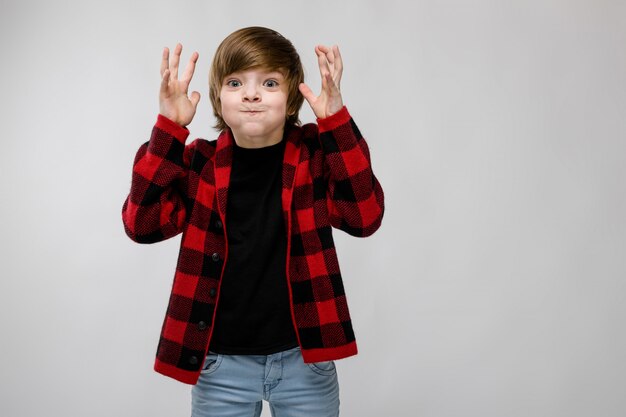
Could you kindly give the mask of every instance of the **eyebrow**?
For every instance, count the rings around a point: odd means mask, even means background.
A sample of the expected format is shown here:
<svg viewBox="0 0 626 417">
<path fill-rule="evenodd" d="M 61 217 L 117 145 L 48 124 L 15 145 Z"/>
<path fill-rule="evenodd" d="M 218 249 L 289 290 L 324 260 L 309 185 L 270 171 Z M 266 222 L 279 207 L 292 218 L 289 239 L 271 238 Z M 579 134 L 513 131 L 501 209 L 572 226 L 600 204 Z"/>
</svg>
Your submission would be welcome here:
<svg viewBox="0 0 626 417">
<path fill-rule="evenodd" d="M 277 75 L 284 78 L 285 77 L 280 71 L 276 70 L 272 70 L 272 71 L 265 72 L 266 75 L 273 75 L 271 76 Z"/>
</svg>

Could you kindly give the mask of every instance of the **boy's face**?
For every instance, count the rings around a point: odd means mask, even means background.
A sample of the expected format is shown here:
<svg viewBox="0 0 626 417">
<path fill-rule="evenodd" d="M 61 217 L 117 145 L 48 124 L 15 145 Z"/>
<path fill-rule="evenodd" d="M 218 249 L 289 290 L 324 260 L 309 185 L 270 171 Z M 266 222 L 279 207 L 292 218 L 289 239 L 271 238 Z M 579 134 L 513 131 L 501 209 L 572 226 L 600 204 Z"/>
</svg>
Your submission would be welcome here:
<svg viewBox="0 0 626 417">
<path fill-rule="evenodd" d="M 267 146 L 277 143 L 282 139 L 286 119 L 288 92 L 287 82 L 281 72 L 258 68 L 254 68 L 233 73 L 225 77 L 220 91 L 221 113 L 226 124 L 230 127 L 239 146 L 253 148 Z"/>
</svg>

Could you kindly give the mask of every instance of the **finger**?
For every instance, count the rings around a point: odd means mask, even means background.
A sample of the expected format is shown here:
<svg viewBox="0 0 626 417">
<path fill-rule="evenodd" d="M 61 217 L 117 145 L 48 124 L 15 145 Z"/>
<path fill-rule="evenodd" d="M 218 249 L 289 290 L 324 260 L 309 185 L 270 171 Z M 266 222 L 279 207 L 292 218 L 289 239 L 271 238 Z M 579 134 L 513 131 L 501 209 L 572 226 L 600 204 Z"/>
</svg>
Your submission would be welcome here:
<svg viewBox="0 0 626 417">
<path fill-rule="evenodd" d="M 321 91 L 320 95 L 329 93 L 329 85 L 328 80 L 329 78 L 332 82 L 332 77 L 330 73 L 326 72 L 322 74 L 321 81 Z"/>
<path fill-rule="evenodd" d="M 188 86 L 190 81 L 191 81 L 199 55 L 197 52 L 194 52 L 191 57 L 184 72 L 182 77 L 182 81 Z"/>
<path fill-rule="evenodd" d="M 318 64 L 322 80 L 324 79 L 326 74 L 330 72 L 330 68 L 329 67 L 327 58 L 323 48 L 326 48 L 322 46 L 317 46 L 315 50 L 318 58 Z"/>
<path fill-rule="evenodd" d="M 326 48 L 326 52 L 325 53 L 329 64 L 334 65 L 335 59 L 333 48 L 332 47 L 330 48 Z"/>
<path fill-rule="evenodd" d="M 200 97 L 200 93 L 196 91 L 194 91 L 191 93 L 190 100 L 194 108 L 195 109 L 196 109 L 201 96 Z"/>
<path fill-rule="evenodd" d="M 334 61 L 335 59 L 334 66 L 335 73 L 334 76 L 335 82 L 339 88 L 343 70 L 343 62 L 341 54 L 337 45 L 333 45 L 334 55 Z"/>
<path fill-rule="evenodd" d="M 168 86 L 170 77 L 170 73 L 169 69 L 166 69 L 163 74 L 160 87 L 160 94 L 162 95 L 166 95 L 168 91 Z"/>
<path fill-rule="evenodd" d="M 316 101 L 316 97 L 312 90 L 304 83 L 300 83 L 299 86 L 299 90 L 307 102 L 311 105 Z"/>
<path fill-rule="evenodd" d="M 318 45 L 315 47 L 321 51 L 321 52 L 325 54 L 328 53 L 329 48 L 327 46 L 323 45 Z"/>
<path fill-rule="evenodd" d="M 163 77 L 165 71 L 168 67 L 169 63 L 169 48 L 165 47 L 163 51 L 162 56 L 160 68 L 160 75 Z"/>
<path fill-rule="evenodd" d="M 316 53 L 318 57 L 318 60 L 320 57 L 324 57 L 326 59 L 327 63 L 330 62 L 328 57 L 329 49 L 324 45 L 317 45 L 316 48 Z"/>
<path fill-rule="evenodd" d="M 331 75 L 335 76 L 335 56 L 332 47 L 330 48 L 325 48 L 327 49 L 325 54 L 328 64 L 329 71 Z"/>
<path fill-rule="evenodd" d="M 333 96 L 339 94 L 340 94 L 340 92 L 339 87 L 333 78 L 330 74 L 327 74 L 325 78 L 325 83 L 322 83 L 325 85 L 325 89 L 329 95 L 329 96 Z"/>
<path fill-rule="evenodd" d="M 322 80 L 322 87 L 323 95 L 324 93 L 327 97 L 331 97 L 336 95 L 339 94 L 339 89 L 337 85 L 333 79 L 331 74 L 326 74 Z"/>
<path fill-rule="evenodd" d="M 334 60 L 334 57 L 332 49 L 324 45 L 319 45 L 318 44 L 317 49 L 321 53 L 325 55 L 328 61 L 328 62 L 332 64 Z"/>
<path fill-rule="evenodd" d="M 328 70 L 332 76 L 334 81 L 335 79 L 336 81 L 337 73 L 336 59 L 334 47 L 330 47 L 326 53 L 326 59 L 328 62 Z"/>
<path fill-rule="evenodd" d="M 170 64 L 170 68 L 171 76 L 173 80 L 177 80 L 178 78 L 178 70 L 180 58 L 182 51 L 182 44 L 178 43 L 175 48 Z"/>
<path fill-rule="evenodd" d="M 343 62 L 341 54 L 338 45 L 334 45 L 333 48 L 334 59 L 334 63 L 336 68 L 343 69 Z"/>
</svg>

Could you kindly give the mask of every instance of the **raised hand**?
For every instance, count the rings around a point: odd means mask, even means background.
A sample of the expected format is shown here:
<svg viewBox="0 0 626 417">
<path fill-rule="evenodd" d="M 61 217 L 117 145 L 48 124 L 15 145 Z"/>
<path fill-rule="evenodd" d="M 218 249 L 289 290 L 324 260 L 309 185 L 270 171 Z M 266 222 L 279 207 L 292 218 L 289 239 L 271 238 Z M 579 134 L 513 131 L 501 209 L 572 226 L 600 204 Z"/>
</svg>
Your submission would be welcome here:
<svg viewBox="0 0 626 417">
<path fill-rule="evenodd" d="M 179 42 L 175 48 L 171 61 L 168 48 L 164 48 L 161 64 L 160 71 L 162 77 L 159 96 L 159 102 L 160 114 L 177 123 L 182 126 L 188 125 L 192 120 L 195 114 L 200 95 L 197 91 L 193 91 L 188 97 L 188 87 L 193 75 L 199 54 L 194 51 L 180 80 L 178 78 L 178 70 L 181 52 L 182 52 L 182 46 Z"/>
<path fill-rule="evenodd" d="M 322 88 L 319 96 L 316 96 L 306 84 L 301 83 L 299 87 L 300 91 L 311 107 L 317 118 L 325 118 L 338 112 L 343 106 L 342 98 L 340 90 L 340 84 L 343 67 L 342 59 L 339 50 L 337 46 L 328 47 L 321 45 L 315 46 L 322 82 Z"/>
</svg>

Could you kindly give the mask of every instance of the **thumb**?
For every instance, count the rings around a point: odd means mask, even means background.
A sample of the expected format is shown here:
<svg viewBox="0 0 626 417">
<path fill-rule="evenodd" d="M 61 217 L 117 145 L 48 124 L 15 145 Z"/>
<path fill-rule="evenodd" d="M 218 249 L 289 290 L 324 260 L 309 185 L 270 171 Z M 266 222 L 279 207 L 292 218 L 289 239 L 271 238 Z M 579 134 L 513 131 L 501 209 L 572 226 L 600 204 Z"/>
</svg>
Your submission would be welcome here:
<svg viewBox="0 0 626 417">
<path fill-rule="evenodd" d="M 192 104 L 194 107 L 194 109 L 197 108 L 198 103 L 200 99 L 200 93 L 196 91 L 193 91 L 191 94 L 190 100 Z"/>
<path fill-rule="evenodd" d="M 304 83 L 300 83 L 299 85 L 299 89 L 301 93 L 306 100 L 311 105 L 316 101 L 316 97 L 315 95 L 309 87 Z"/>
</svg>

